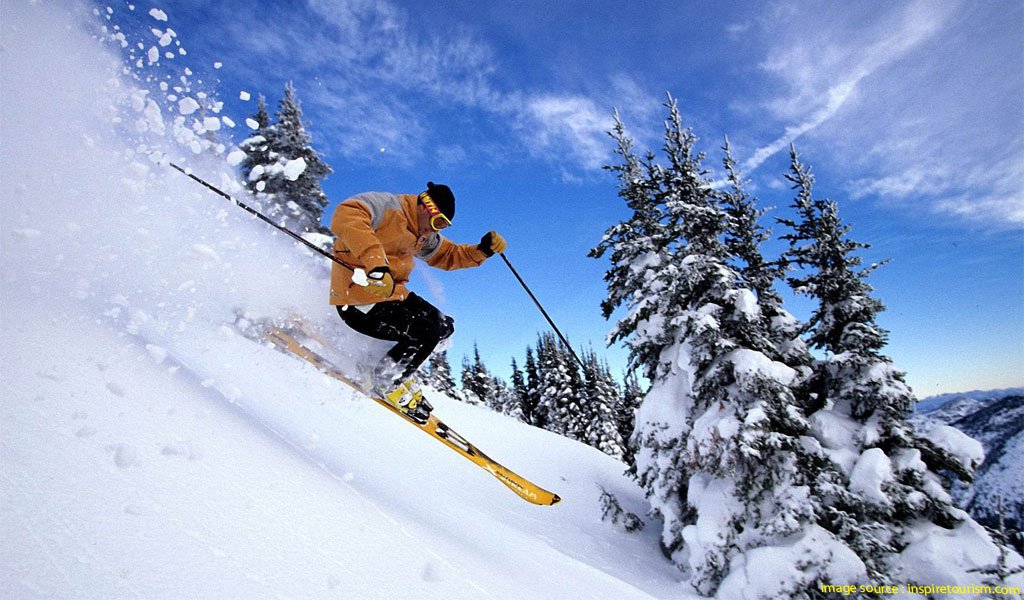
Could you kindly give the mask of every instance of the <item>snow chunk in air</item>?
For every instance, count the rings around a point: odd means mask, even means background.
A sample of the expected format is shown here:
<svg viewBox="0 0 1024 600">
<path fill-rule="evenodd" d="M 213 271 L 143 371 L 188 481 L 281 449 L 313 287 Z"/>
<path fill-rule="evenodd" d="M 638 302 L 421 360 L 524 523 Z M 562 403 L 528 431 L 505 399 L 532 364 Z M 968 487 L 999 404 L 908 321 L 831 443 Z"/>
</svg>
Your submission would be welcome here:
<svg viewBox="0 0 1024 600">
<path fill-rule="evenodd" d="M 226 159 L 229 165 L 234 166 L 238 166 L 247 156 L 245 152 L 240 149 L 236 149 L 229 153 Z"/>
<path fill-rule="evenodd" d="M 156 364 L 160 364 L 164 362 L 168 355 L 168 351 L 163 347 L 153 344 L 146 344 L 145 348 L 147 352 Z"/>
<path fill-rule="evenodd" d="M 284 175 L 291 181 L 297 180 L 305 170 L 307 166 L 306 161 L 301 157 L 288 161 L 284 167 Z"/>
<path fill-rule="evenodd" d="M 173 42 L 173 38 L 176 37 L 176 32 L 169 28 L 165 32 L 155 28 L 151 30 L 154 36 L 158 38 L 158 44 L 162 47 L 169 46 Z"/>
<path fill-rule="evenodd" d="M 193 99 L 189 97 L 181 99 L 178 103 L 179 113 L 183 115 L 190 115 L 200 108 L 200 105 Z"/>
</svg>

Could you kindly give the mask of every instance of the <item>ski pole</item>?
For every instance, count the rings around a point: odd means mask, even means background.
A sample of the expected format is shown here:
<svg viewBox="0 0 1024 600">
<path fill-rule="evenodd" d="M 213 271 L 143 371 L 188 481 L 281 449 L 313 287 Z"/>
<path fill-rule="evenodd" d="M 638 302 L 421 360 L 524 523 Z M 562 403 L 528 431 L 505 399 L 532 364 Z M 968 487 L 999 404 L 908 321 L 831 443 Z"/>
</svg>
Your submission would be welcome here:
<svg viewBox="0 0 1024 600">
<path fill-rule="evenodd" d="M 586 368 L 583 362 L 576 353 L 567 340 L 555 324 L 552 319 L 536 297 L 505 255 L 504 253 L 499 253 L 507 266 L 530 297 L 556 333 L 561 341 L 570 352 L 580 366 L 585 370 Z"/>
<path fill-rule="evenodd" d="M 197 182 L 268 224 L 279 230 L 318 253 L 351 271 L 356 270 L 351 266 L 290 230 L 276 223 L 258 211 L 240 201 L 213 185 L 172 162 L 167 163 L 176 170 Z"/>
</svg>

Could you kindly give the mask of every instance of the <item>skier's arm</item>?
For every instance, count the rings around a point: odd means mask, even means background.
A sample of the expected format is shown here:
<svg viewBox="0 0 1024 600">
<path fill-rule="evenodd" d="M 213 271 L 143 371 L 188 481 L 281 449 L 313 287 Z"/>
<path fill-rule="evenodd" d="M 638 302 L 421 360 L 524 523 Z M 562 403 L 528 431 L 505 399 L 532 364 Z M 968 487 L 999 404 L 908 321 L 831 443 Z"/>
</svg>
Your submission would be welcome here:
<svg viewBox="0 0 1024 600">
<path fill-rule="evenodd" d="M 507 246 L 503 237 L 495 231 L 490 231 L 482 238 L 480 243 L 476 245 L 464 244 L 456 244 L 437 234 L 433 234 L 421 250 L 420 255 L 429 265 L 446 270 L 451 270 L 478 266 L 495 253 L 503 252 Z"/>
<path fill-rule="evenodd" d="M 484 262 L 488 257 L 477 245 L 463 244 L 456 244 L 434 232 L 429 238 L 417 256 L 427 262 L 430 266 L 446 270 L 453 270 L 478 266 Z"/>
<path fill-rule="evenodd" d="M 351 253 L 357 263 L 369 272 L 388 268 L 388 261 L 383 245 L 377 237 L 371 224 L 373 219 L 370 207 L 361 201 L 350 199 L 341 203 L 332 218 L 331 229 L 335 235 Z"/>
</svg>

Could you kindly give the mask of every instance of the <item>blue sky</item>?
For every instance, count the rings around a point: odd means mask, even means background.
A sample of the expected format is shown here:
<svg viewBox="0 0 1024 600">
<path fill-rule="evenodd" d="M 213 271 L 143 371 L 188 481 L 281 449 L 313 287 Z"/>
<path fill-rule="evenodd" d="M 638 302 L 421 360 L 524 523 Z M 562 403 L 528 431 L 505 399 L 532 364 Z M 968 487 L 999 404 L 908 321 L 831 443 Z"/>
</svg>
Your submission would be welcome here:
<svg viewBox="0 0 1024 600">
<path fill-rule="evenodd" d="M 890 354 L 919 395 L 1024 384 L 1024 4 L 1018 1 L 954 2 L 617 2 L 479 1 L 213 2 L 187 0 L 164 4 L 135 3 L 139 27 L 172 27 L 188 54 L 181 60 L 220 97 L 239 125 L 256 107 L 238 93 L 264 94 L 273 109 L 287 80 L 294 83 L 317 148 L 335 171 L 323 184 L 333 203 L 365 190 L 417 193 L 428 179 L 449 184 L 456 194 L 459 210 L 449 238 L 471 243 L 492 228 L 509 240 L 508 255 L 576 347 L 601 349 L 611 324 L 600 316 L 606 261 L 586 258 L 607 227 L 627 215 L 612 178 L 600 168 L 614 160 L 607 132 L 616 108 L 642 149 L 659 147 L 666 92 L 677 98 L 686 121 L 697 133 L 709 167 L 720 172 L 721 146 L 726 134 L 757 198 L 782 216 L 793 198 L 782 177 L 788 167 L 788 146 L 793 142 L 816 174 L 818 195 L 837 200 L 856 240 L 872 244 L 864 260 L 893 259 L 870 279 L 888 309 L 879 320 L 891 333 Z M 413 286 L 456 319 L 457 335 L 450 355 L 455 368 L 476 342 L 487 365 L 506 376 L 512 355 L 520 361 L 546 323 L 499 259 L 479 269 L 449 273 L 418 267 Z M 164 9 L 170 20 L 158 24 L 146 14 L 152 5 Z M 625 363 L 622 348 L 603 351 L 617 369 Z M 805 300 L 787 304 L 799 316 L 807 316 Z"/>
</svg>

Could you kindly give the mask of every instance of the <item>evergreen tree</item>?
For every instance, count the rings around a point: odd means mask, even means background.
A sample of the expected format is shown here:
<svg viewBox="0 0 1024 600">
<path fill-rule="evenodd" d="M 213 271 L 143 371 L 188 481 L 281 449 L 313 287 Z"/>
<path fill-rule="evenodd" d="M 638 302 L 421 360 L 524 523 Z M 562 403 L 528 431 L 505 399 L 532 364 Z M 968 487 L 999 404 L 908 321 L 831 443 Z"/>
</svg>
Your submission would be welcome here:
<svg viewBox="0 0 1024 600">
<path fill-rule="evenodd" d="M 810 597 L 817 582 L 857 577 L 863 573 L 851 551 L 814 521 L 821 505 L 808 491 L 828 466 L 819 450 L 802 443 L 809 426 L 797 409 L 790 385 L 797 372 L 772 357 L 773 349 L 755 294 L 740 285 L 742 277 L 730 264 L 732 256 L 723 240 L 731 224 L 702 167 L 694 133 L 683 125 L 675 101 L 669 98 L 664 150 L 668 165 L 657 169 L 648 161 L 646 182 L 637 181 L 636 160 L 625 157 L 629 144 L 618 143 L 627 165 L 617 169 L 621 183 L 620 192 L 630 204 L 643 190 L 646 214 L 662 216 L 652 230 L 656 240 L 646 242 L 614 226 L 601 244 L 613 250 L 608 300 L 613 307 L 626 300 L 631 312 L 614 329 L 616 336 L 628 335 L 634 364 L 643 365 L 653 384 L 636 415 L 636 473 L 654 512 L 664 522 L 661 539 L 666 554 L 689 574 L 691 583 L 703 594 L 736 595 L 753 584 L 747 574 L 770 569 L 772 561 L 785 560 L 800 564 L 799 575 L 768 588 L 757 586 L 768 597 Z M 835 560 L 854 564 L 853 573 L 829 570 Z M 642 208 L 633 202 L 634 221 Z"/>
<path fill-rule="evenodd" d="M 526 422 L 538 427 L 546 428 L 546 422 L 540 399 L 542 382 L 539 375 L 539 371 L 532 348 L 527 347 L 525 368 L 526 376 L 526 393 L 522 408 Z"/>
<path fill-rule="evenodd" d="M 495 376 L 491 378 L 490 387 L 490 393 L 492 398 L 491 407 L 495 410 L 511 417 L 519 421 L 523 421 L 523 413 L 517 396 L 513 388 L 508 385 L 503 379 Z"/>
<path fill-rule="evenodd" d="M 772 264 L 765 260 L 760 250 L 761 244 L 771 237 L 771 232 L 760 225 L 760 219 L 766 211 L 757 207 L 756 200 L 745 191 L 746 181 L 738 169 L 727 137 L 723 147 L 723 163 L 729 187 L 719 191 L 720 205 L 728 220 L 728 225 L 724 237 L 724 242 L 730 254 L 739 260 L 737 268 L 742 281 L 746 287 L 755 293 L 762 307 L 782 305 L 782 298 L 774 289 L 775 282 L 782 277 L 782 270 L 778 263 Z"/>
<path fill-rule="evenodd" d="M 306 126 L 302 121 L 302 109 L 291 83 L 285 85 L 285 95 L 282 99 L 276 114 L 278 120 L 269 138 L 271 153 L 275 153 L 281 169 L 273 171 L 269 180 L 267 192 L 274 195 L 276 205 L 281 207 L 283 216 L 294 221 L 298 231 L 314 231 L 330 234 L 330 230 L 319 224 L 328 201 L 320 182 L 333 171 L 312 146 L 312 138 L 306 130 Z M 298 161 L 306 167 L 297 175 L 288 169 Z"/>
<path fill-rule="evenodd" d="M 629 313 L 614 325 L 609 337 L 611 343 L 623 341 L 629 349 L 630 368 L 642 367 L 647 378 L 652 379 L 661 371 L 660 355 L 662 348 L 673 340 L 673 329 L 670 321 L 667 327 L 640 327 L 655 315 L 667 313 L 664 298 L 675 285 L 677 273 L 670 261 L 673 242 L 671 216 L 660 198 L 662 170 L 655 162 L 654 154 L 650 151 L 643 160 L 634 153 L 632 140 L 627 134 L 617 112 L 614 127 L 610 134 L 616 143 L 616 154 L 622 157 L 623 164 L 604 167 L 616 174 L 620 182 L 618 193 L 632 213 L 629 219 L 608 229 L 600 243 L 590 253 L 591 258 L 599 258 L 610 252 L 610 266 L 604 277 L 609 295 L 601 304 L 606 319 L 622 304 L 628 305 Z"/>
<path fill-rule="evenodd" d="M 545 333 L 539 337 L 537 350 L 540 391 L 538 408 L 543 414 L 544 428 L 572 439 L 582 440 L 585 427 L 581 410 L 584 401 L 582 380 L 575 362 L 564 350 L 553 334 Z"/>
<path fill-rule="evenodd" d="M 450 365 L 446 350 L 432 354 L 428 360 L 426 371 L 427 383 L 442 393 L 452 398 L 461 400 L 461 393 L 458 388 L 452 374 Z"/>
<path fill-rule="evenodd" d="M 474 353 L 472 363 L 468 357 L 463 359 L 462 384 L 463 395 L 466 401 L 471 404 L 484 404 L 493 408 L 496 400 L 494 396 L 493 377 L 482 362 L 477 345 L 474 343 Z"/>
<path fill-rule="evenodd" d="M 511 363 L 512 375 L 512 390 L 514 407 L 510 407 L 509 415 L 510 413 L 521 421 L 528 423 L 532 423 L 532 407 L 530 404 L 530 394 L 523 371 L 519 368 L 514 356 Z"/>
<path fill-rule="evenodd" d="M 622 401 L 619 405 L 616 416 L 616 427 L 623 442 L 623 461 L 630 466 L 630 473 L 635 474 L 635 454 L 636 446 L 632 438 L 635 428 L 636 412 L 643 398 L 644 394 L 635 371 L 628 371 L 624 379 L 624 386 L 622 396 Z"/>
<path fill-rule="evenodd" d="M 964 436 L 949 428 L 937 434 L 938 443 L 916 436 L 908 421 L 915 399 L 901 372 L 882 351 L 887 342 L 887 332 L 877 324 L 877 316 L 885 306 L 873 296 L 867 277 L 879 264 L 863 267 L 857 252 L 868 246 L 848 239 L 850 227 L 840 220 L 837 203 L 812 196 L 813 174 L 791 147 L 791 171 L 787 176 L 797 191 L 793 207 L 799 219 L 783 221 L 792 231 L 783 237 L 789 241 L 788 260 L 803 270 L 788 280 L 795 291 L 816 300 L 816 308 L 807 326 L 810 344 L 825 356 L 814 365 L 814 385 L 807 390 L 812 396 L 805 404 L 817 410 L 811 417 L 819 443 L 828 449 L 842 478 L 829 491 L 828 511 L 821 519 L 853 548 L 868 567 L 868 574 L 873 582 L 894 581 L 900 574 L 900 555 L 912 544 L 952 544 L 956 539 L 977 537 L 979 528 L 969 526 L 970 517 L 952 503 L 943 473 L 969 480 L 976 461 Z M 962 582 L 971 578 L 959 564 L 943 566 Z"/>
<path fill-rule="evenodd" d="M 794 384 L 798 387 L 810 377 L 812 358 L 806 344 L 800 337 L 803 331 L 800 322 L 784 308 L 782 298 L 775 288 L 775 283 L 786 276 L 786 260 L 767 261 L 761 251 L 761 245 L 771 237 L 771 232 L 759 223 L 766 210 L 758 208 L 756 200 L 745 191 L 746 181 L 738 169 L 727 137 L 723 149 L 723 163 L 729 187 L 718 191 L 719 201 L 728 221 L 724 237 L 724 243 L 736 266 L 742 285 L 754 292 L 771 345 L 768 350 L 771 357 L 799 371 L 799 381 Z"/>
<path fill-rule="evenodd" d="M 581 441 L 615 458 L 623 459 L 625 444 L 618 428 L 618 420 L 622 402 L 621 394 L 606 364 L 600 363 L 596 354 L 592 350 L 583 356 L 584 365 L 585 397 L 580 413 L 583 426 Z"/>
<path fill-rule="evenodd" d="M 257 111 L 251 119 L 258 125 L 254 134 L 242 142 L 238 147 L 245 152 L 245 156 L 240 164 L 245 180 L 246 185 L 252 194 L 259 196 L 265 194 L 268 174 L 267 170 L 274 162 L 270 156 L 270 146 L 269 141 L 271 126 L 264 96 L 260 94 L 257 101 Z"/>
<path fill-rule="evenodd" d="M 333 171 L 312 146 L 312 139 L 302 119 L 302 111 L 293 86 L 288 83 L 276 114 L 277 122 L 271 125 L 266 110 L 265 100 L 260 96 L 255 120 L 259 126 L 256 133 L 239 146 L 248 156 L 241 162 L 250 190 L 256 194 L 268 216 L 290 229 L 299 233 L 311 232 L 330 236 L 330 231 L 319 223 L 328 201 L 319 182 Z"/>
</svg>

